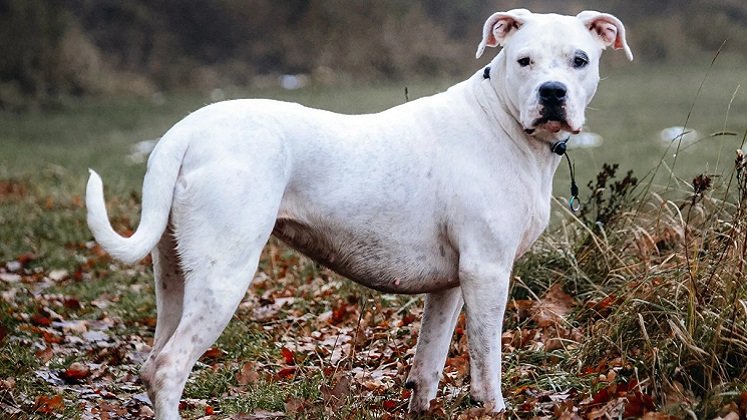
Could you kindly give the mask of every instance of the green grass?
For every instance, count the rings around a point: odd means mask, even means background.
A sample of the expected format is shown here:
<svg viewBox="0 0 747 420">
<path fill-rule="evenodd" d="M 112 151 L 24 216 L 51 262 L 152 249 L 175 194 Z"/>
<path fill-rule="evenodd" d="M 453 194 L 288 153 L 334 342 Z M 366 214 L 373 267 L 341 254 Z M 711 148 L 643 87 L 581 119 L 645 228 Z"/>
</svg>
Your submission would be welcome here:
<svg viewBox="0 0 747 420">
<path fill-rule="evenodd" d="M 505 355 L 506 394 L 514 416 L 547 415 L 553 411 L 551 402 L 536 403 L 531 393 L 573 391 L 576 404 L 608 386 L 597 377 L 615 369 L 621 381 L 641 377 L 646 393 L 670 376 L 695 395 L 690 403 L 670 403 L 657 396 L 657 409 L 680 415 L 687 409 L 713 416 L 745 390 L 743 331 L 744 315 L 737 304 L 747 299 L 747 291 L 728 264 L 737 264 L 737 256 L 718 247 L 724 237 L 743 245 L 728 226 L 743 227 L 733 181 L 728 201 L 720 201 L 734 167 L 734 150 L 739 148 L 746 128 L 747 98 L 740 87 L 747 77 L 744 64 L 725 57 L 710 68 L 710 58 L 702 57 L 685 67 L 639 64 L 605 68 L 597 96 L 587 113 L 589 130 L 604 136 L 603 147 L 572 151 L 583 200 L 591 194 L 585 187 L 605 162 L 620 162 L 619 178 L 630 168 L 641 178 L 663 161 L 656 178 L 642 182 L 676 204 L 670 205 L 635 189 L 603 234 L 570 217 L 556 204 L 553 227 L 517 265 L 511 298 L 518 301 L 540 296 L 553 284 L 560 281 L 580 304 L 568 318 L 568 327 L 583 331 L 585 341 L 549 351 L 526 344 Z M 81 200 L 89 166 L 104 176 L 110 215 L 119 229 L 136 226 L 144 164 L 130 165 L 125 158 L 136 141 L 156 138 L 187 113 L 209 102 L 208 95 L 193 93 L 167 93 L 161 106 L 145 98 L 103 98 L 69 102 L 58 109 L 0 116 L 0 265 L 31 252 L 33 256 L 20 283 L 0 282 L 0 292 L 16 291 L 14 299 L 0 300 L 0 322 L 9 335 L 0 344 L 0 379 L 16 378 L 15 388 L 0 388 L 0 399 L 9 395 L 29 414 L 37 397 L 62 392 L 39 378 L 33 372 L 65 369 L 73 361 L 109 360 L 112 378 L 100 386 L 124 396 L 142 392 L 139 383 L 125 379 L 137 371 L 131 338 L 152 339 L 155 310 L 150 268 L 145 264 L 125 268 L 92 250 Z M 218 360 L 199 363 L 186 388 L 184 396 L 201 402 L 182 413 L 194 417 L 203 416 L 207 403 L 224 415 L 260 410 L 283 411 L 289 398 L 306 401 L 308 415 L 367 418 L 384 415 L 383 401 L 403 402 L 402 385 L 411 356 L 403 353 L 415 343 L 417 326 L 397 326 L 410 313 L 419 316 L 421 301 L 400 312 L 410 297 L 385 298 L 337 277 L 274 243 L 263 256 L 259 269 L 269 278 L 254 285 L 245 299 L 255 308 L 263 294 L 275 299 L 287 292 L 301 297 L 266 322 L 253 319 L 251 310 L 240 310 L 215 346 L 223 352 Z M 322 348 L 316 354 L 297 352 L 295 363 L 301 374 L 279 379 L 282 340 L 330 327 L 315 321 L 316 317 L 349 304 L 353 308 L 336 327 L 356 328 L 361 301 L 367 303 L 362 318 L 372 333 L 355 358 L 335 366 Z M 45 345 L 38 332 L 28 328 L 28 317 L 51 308 L 64 319 L 113 320 L 108 335 L 123 340 L 125 359 L 111 358 L 101 347 L 66 353 L 75 346 L 63 344 L 50 362 L 41 362 L 35 352 Z M 404 102 L 404 84 L 340 88 L 316 87 L 289 92 L 273 89 L 227 90 L 228 97 L 270 97 L 343 112 L 373 112 Z M 365 351 L 403 342 L 395 385 L 379 393 L 357 389 L 332 411 L 321 389 L 335 384 L 334 373 L 358 367 L 373 372 L 380 362 L 365 357 Z M 707 139 L 681 151 L 674 165 L 674 149 L 667 150 L 657 138 L 661 129 L 686 122 L 703 134 L 727 130 L 737 135 Z M 716 192 L 709 194 L 691 214 L 673 209 L 690 198 L 687 182 L 701 172 L 715 175 Z M 464 375 L 454 380 L 455 396 L 443 399 L 445 417 L 470 410 Z M 235 376 L 249 360 L 259 362 L 260 380 L 241 388 Z M 445 89 L 455 81 L 407 84 L 411 99 Z M 507 329 L 539 332 L 532 320 L 509 309 Z M 560 167 L 555 183 L 555 195 L 566 196 L 569 185 L 565 166 Z M 592 306 L 613 294 L 621 299 L 601 316 Z M 66 269 L 71 276 L 55 284 L 42 279 L 53 269 Z M 688 281 L 686 255 L 700 264 L 693 283 Z M 458 357 L 464 353 L 464 339 L 456 339 L 449 357 Z M 82 415 L 83 409 L 68 403 L 63 412 L 66 418 Z M 639 250 L 647 235 L 656 240 L 651 254 Z M 690 239 L 666 236 L 685 225 Z M 67 307 L 59 302 L 72 297 L 82 302 L 80 307 Z M 718 283 L 708 283 L 708 270 L 718 273 Z M 707 358 L 691 348 L 701 346 L 713 355 Z M 64 391 L 66 402 L 76 401 L 77 395 Z M 708 302 L 690 299 L 710 292 Z M 92 303 L 102 299 L 110 303 L 103 308 Z M 314 294 L 332 284 L 328 294 Z M 696 245 L 712 250 L 698 254 Z M 668 321 L 683 324 L 681 332 Z M 592 363 L 602 370 L 587 371 Z M 513 395 L 513 389 L 529 389 Z"/>
</svg>

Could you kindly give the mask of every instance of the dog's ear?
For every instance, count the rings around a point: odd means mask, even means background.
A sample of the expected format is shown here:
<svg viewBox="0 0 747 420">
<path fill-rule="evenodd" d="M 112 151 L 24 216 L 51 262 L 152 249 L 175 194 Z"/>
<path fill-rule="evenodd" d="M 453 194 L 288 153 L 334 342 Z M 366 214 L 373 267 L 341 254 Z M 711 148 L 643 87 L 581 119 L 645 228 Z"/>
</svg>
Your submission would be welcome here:
<svg viewBox="0 0 747 420">
<path fill-rule="evenodd" d="M 507 12 L 497 12 L 490 16 L 486 21 L 483 28 L 483 35 L 482 40 L 479 44 L 476 53 L 476 58 L 480 58 L 486 47 L 495 47 L 499 45 L 503 45 L 508 37 L 524 23 L 523 17 L 532 13 L 528 10 L 524 9 L 515 9 Z"/>
<path fill-rule="evenodd" d="M 604 48 L 611 46 L 615 49 L 623 49 L 628 59 L 633 61 L 633 55 L 626 41 L 625 30 L 624 26 L 620 20 L 612 15 L 595 11 L 583 11 L 576 16 L 591 32 L 593 36 L 601 42 Z"/>
</svg>

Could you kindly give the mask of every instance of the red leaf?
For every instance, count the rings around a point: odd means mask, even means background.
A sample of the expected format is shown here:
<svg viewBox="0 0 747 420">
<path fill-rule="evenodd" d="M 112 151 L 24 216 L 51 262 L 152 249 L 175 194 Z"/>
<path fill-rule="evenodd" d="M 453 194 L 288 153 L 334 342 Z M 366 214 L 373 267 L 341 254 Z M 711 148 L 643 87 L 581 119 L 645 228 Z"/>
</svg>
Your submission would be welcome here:
<svg viewBox="0 0 747 420">
<path fill-rule="evenodd" d="M 295 374 L 296 370 L 296 367 L 292 366 L 293 367 L 287 367 L 282 369 L 277 373 L 278 377 L 282 379 L 286 379 L 291 377 Z"/>
<path fill-rule="evenodd" d="M 33 253 L 27 252 L 17 257 L 16 259 L 21 265 L 25 267 L 26 266 L 32 261 L 36 259 L 36 257 Z"/>
<path fill-rule="evenodd" d="M 398 403 L 392 400 L 384 400 L 382 404 L 384 409 L 388 411 L 394 411 L 397 407 Z"/>
<path fill-rule="evenodd" d="M 34 412 L 46 414 L 51 414 L 56 411 L 62 408 L 64 404 L 63 399 L 61 395 L 56 395 L 51 397 L 45 396 L 39 396 L 36 400 L 34 406 Z"/>
<path fill-rule="evenodd" d="M 341 302 L 339 306 L 337 308 L 333 309 L 331 320 L 333 324 L 338 324 L 344 321 L 348 311 L 345 303 Z"/>
<path fill-rule="evenodd" d="M 82 307 L 78 299 L 71 297 L 67 297 L 63 299 L 63 305 L 65 308 L 72 309 L 81 309 Z"/>
<path fill-rule="evenodd" d="M 416 320 L 416 316 L 410 313 L 404 315 L 401 321 L 401 325 L 399 326 L 406 326 L 410 324 Z"/>
<path fill-rule="evenodd" d="M 44 341 L 49 344 L 57 344 L 62 342 L 63 341 L 63 337 L 46 331 L 41 331 Z"/>
<path fill-rule="evenodd" d="M 281 354 L 286 364 L 290 365 L 294 365 L 295 363 L 294 353 L 289 349 L 285 347 L 281 347 Z"/>
<path fill-rule="evenodd" d="M 73 362 L 69 368 L 62 372 L 61 377 L 67 381 L 74 382 L 82 380 L 88 377 L 91 373 L 89 368 L 83 364 L 79 362 Z"/>
<path fill-rule="evenodd" d="M 594 395 L 593 395 L 591 404 L 589 404 L 593 406 L 596 405 L 600 405 L 605 403 L 609 401 L 611 398 L 610 391 L 609 393 L 608 388 L 603 388 Z"/>
<path fill-rule="evenodd" d="M 604 299 L 597 303 L 596 304 L 595 306 L 597 310 L 603 310 L 608 308 L 617 302 L 617 298 L 615 294 L 611 294 Z"/>
<path fill-rule="evenodd" d="M 46 327 L 50 326 L 52 322 L 51 319 L 41 314 L 37 313 L 31 316 L 31 322 L 36 325 L 40 326 L 44 326 Z"/>
<path fill-rule="evenodd" d="M 205 415 L 209 415 L 207 416 L 214 415 L 215 413 L 215 411 L 212 406 L 208 405 L 206 405 L 205 408 Z"/>
<path fill-rule="evenodd" d="M 219 360 L 222 356 L 223 355 L 223 351 L 219 348 L 215 347 L 212 347 L 205 351 L 201 357 L 201 359 L 206 359 L 211 361 L 215 361 Z"/>
</svg>

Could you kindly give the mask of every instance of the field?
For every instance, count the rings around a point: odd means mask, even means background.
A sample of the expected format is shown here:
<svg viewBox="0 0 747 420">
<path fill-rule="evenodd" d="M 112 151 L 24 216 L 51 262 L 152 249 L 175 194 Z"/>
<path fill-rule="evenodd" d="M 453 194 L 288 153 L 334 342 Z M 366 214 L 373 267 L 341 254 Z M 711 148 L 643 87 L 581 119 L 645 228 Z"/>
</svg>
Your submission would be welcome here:
<svg viewBox="0 0 747 420">
<path fill-rule="evenodd" d="M 745 232 L 743 163 L 735 165 L 735 151 L 741 147 L 747 127 L 747 94 L 739 85 L 747 80 L 744 63 L 721 57 L 712 67 L 707 56 L 683 66 L 617 66 L 606 71 L 588 115 L 588 129 L 604 137 L 601 147 L 571 151 L 586 211 L 574 218 L 562 204 L 569 187 L 565 163 L 557 170 L 553 225 L 516 267 L 504 341 L 504 392 L 509 406 L 506 417 L 600 418 L 604 417 L 697 418 L 747 414 L 747 286 L 743 283 Z M 207 93 L 166 94 L 157 98 L 116 98 L 66 102 L 56 109 L 0 116 L 0 408 L 6 417 L 140 418 L 152 415 L 136 373 L 152 339 L 155 320 L 152 273 L 147 260 L 131 268 L 112 261 L 91 240 L 82 203 L 87 167 L 95 168 L 104 178 L 110 213 L 116 229 L 124 233 L 137 227 L 141 180 L 146 166 L 127 159 L 135 142 L 156 138 L 185 114 L 212 101 Z M 181 414 L 193 418 L 205 416 L 248 418 L 398 418 L 404 416 L 408 391 L 403 387 L 416 340 L 422 305 L 420 297 L 382 296 L 355 285 L 272 241 L 265 252 L 255 281 L 222 338 L 202 358 L 187 384 Z M 404 84 L 330 88 L 225 90 L 226 97 L 270 97 L 348 113 L 377 111 L 404 101 Z M 484 414 L 468 397 L 467 343 L 462 318 L 456 331 L 433 416 L 437 418 L 470 418 Z M 659 137 L 662 129 L 686 124 L 703 138 L 695 143 L 665 145 Z M 448 88 L 450 81 L 407 83 L 410 99 Z M 603 163 L 619 163 L 619 170 L 603 169 Z M 624 177 L 630 168 L 638 181 Z"/>
</svg>

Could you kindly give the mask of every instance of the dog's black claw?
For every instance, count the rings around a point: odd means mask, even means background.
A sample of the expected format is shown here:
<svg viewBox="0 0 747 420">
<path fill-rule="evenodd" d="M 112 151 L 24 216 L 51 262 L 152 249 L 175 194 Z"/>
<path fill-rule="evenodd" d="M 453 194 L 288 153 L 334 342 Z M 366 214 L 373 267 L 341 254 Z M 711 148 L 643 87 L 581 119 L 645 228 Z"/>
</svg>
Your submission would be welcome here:
<svg viewBox="0 0 747 420">
<path fill-rule="evenodd" d="M 411 390 L 415 390 L 417 387 L 417 385 L 415 381 L 413 380 L 409 380 L 404 384 L 405 388 Z"/>
</svg>

